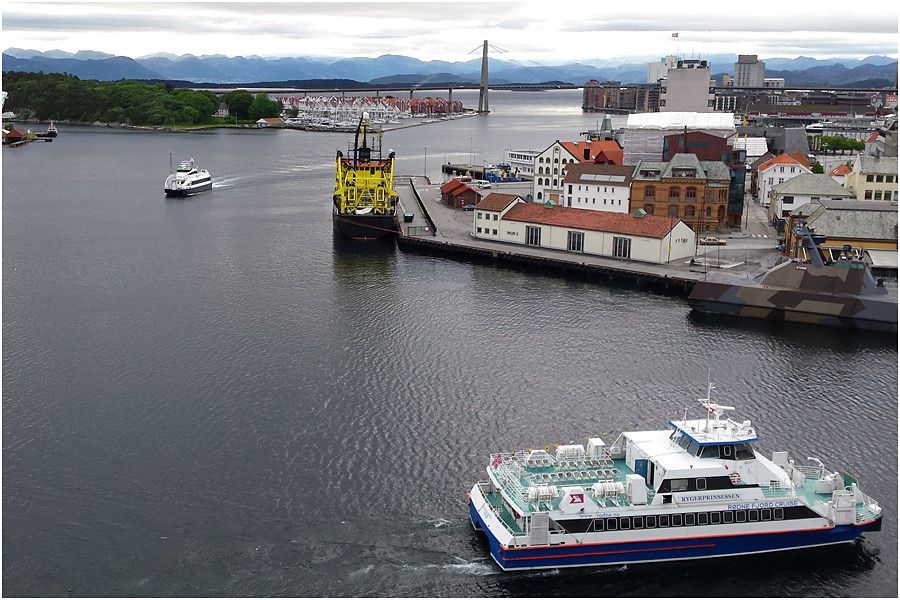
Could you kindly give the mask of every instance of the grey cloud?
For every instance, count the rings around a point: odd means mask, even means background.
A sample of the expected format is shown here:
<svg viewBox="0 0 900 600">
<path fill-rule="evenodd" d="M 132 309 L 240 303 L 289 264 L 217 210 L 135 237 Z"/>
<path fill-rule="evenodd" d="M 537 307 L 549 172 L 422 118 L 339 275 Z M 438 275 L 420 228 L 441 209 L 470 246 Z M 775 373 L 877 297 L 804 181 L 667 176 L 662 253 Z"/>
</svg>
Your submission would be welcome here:
<svg viewBox="0 0 900 600">
<path fill-rule="evenodd" d="M 740 32 L 801 32 L 806 31 L 852 33 L 897 33 L 897 24 L 896 13 L 892 19 L 874 15 L 852 15 L 848 14 L 832 17 L 814 15 L 801 19 L 784 18 L 777 21 L 762 18 L 744 17 L 738 18 L 697 16 L 632 18 L 609 18 L 586 20 L 561 27 L 561 31 L 580 32 L 629 31 L 691 32 L 721 31 Z"/>
</svg>

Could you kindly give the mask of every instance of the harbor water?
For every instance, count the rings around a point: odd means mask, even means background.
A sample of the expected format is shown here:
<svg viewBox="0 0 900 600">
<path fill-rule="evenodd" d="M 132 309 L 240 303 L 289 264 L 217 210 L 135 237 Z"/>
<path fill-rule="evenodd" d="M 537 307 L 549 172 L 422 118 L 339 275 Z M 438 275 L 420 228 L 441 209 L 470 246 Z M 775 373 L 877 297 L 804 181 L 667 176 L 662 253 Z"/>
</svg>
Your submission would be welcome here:
<svg viewBox="0 0 900 600">
<path fill-rule="evenodd" d="M 347 134 L 244 130 L 175 134 L 61 126 L 56 141 L 3 150 L 3 456 L 3 593 L 12 596 L 897 596 L 897 341 L 868 333 L 693 316 L 684 300 L 540 274 L 406 253 L 389 244 L 353 244 L 334 241 L 330 218 L 334 152 L 347 146 Z M 469 525 L 464 494 L 484 474 L 488 453 L 601 436 L 610 443 L 621 430 L 661 428 L 704 395 L 708 369 L 716 386 L 713 397 L 756 425 L 762 453 L 785 450 L 800 461 L 815 455 L 832 469 L 847 468 L 885 509 L 884 528 L 850 545 L 781 554 L 610 568 L 503 574 L 488 557 L 485 539 Z M 500 162 L 506 149 L 540 149 L 594 127 L 600 115 L 581 113 L 578 91 L 491 93 L 492 114 L 388 132 L 383 143 L 398 153 L 398 173 L 440 177 L 441 162 Z M 214 190 L 188 199 L 163 198 L 170 146 L 178 159 L 193 157 L 215 180 Z M 454 93 L 472 107 L 478 92 Z"/>
</svg>

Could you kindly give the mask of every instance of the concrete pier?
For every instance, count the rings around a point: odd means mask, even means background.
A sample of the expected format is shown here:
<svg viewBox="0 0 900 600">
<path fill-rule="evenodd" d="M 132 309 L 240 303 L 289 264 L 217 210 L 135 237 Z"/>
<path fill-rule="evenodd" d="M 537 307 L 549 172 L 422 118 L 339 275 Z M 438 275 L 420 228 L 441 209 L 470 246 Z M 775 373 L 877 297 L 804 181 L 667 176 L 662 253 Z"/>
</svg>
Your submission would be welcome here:
<svg viewBox="0 0 900 600">
<path fill-rule="evenodd" d="M 649 290 L 677 297 L 688 297 L 696 282 L 724 278 L 750 279 L 774 266 L 781 256 L 775 247 L 776 239 L 763 217 L 757 233 L 742 232 L 730 234 L 727 246 L 699 246 L 695 262 L 686 259 L 668 264 L 656 264 L 478 239 L 473 236 L 474 211 L 465 211 L 447 206 L 440 201 L 440 184 L 434 184 L 421 176 L 397 176 L 394 187 L 400 196 L 398 211 L 400 226 L 398 245 L 402 250 L 494 265 L 501 265 L 525 270 Z M 482 195 L 497 192 L 526 196 L 531 184 L 520 183 L 494 183 L 491 188 L 479 191 Z M 411 223 L 402 222 L 403 211 L 414 214 Z"/>
</svg>

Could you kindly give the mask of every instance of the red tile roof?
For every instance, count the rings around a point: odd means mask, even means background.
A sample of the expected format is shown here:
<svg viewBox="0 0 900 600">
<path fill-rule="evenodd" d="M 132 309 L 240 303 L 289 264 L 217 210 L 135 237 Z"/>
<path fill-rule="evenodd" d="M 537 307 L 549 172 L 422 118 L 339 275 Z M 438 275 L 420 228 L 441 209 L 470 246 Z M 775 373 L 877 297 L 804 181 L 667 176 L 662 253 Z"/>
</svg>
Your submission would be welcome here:
<svg viewBox="0 0 900 600">
<path fill-rule="evenodd" d="M 844 163 L 841 163 L 829 172 L 828 175 L 833 177 L 836 176 L 845 176 L 853 171 L 852 169 Z"/>
<path fill-rule="evenodd" d="M 510 204 L 520 198 L 520 196 L 512 194 L 496 193 L 491 193 L 483 198 L 476 206 L 477 209 L 499 212 L 506 208 Z"/>
<path fill-rule="evenodd" d="M 594 141 L 560 142 L 560 144 L 574 156 L 577 160 L 581 162 L 585 161 L 584 154 L 586 148 L 589 152 L 589 157 L 587 160 L 592 161 L 596 159 L 597 155 L 601 152 L 605 155 L 606 159 L 615 164 L 621 165 L 623 161 L 624 152 L 615 140 L 596 140 Z"/>
<path fill-rule="evenodd" d="M 782 154 L 770 159 L 759 166 L 757 170 L 761 172 L 774 165 L 782 164 L 789 165 L 800 165 L 808 168 L 808 161 L 805 166 L 794 156 L 786 154 Z"/>
<path fill-rule="evenodd" d="M 453 179 L 443 184 L 440 188 L 441 193 L 448 193 L 452 190 L 464 185 L 466 185 L 457 179 Z"/>
<path fill-rule="evenodd" d="M 876 130 L 877 131 L 873 131 L 867 139 L 866 141 L 869 142 L 876 142 L 879 136 L 879 132 Z"/>
<path fill-rule="evenodd" d="M 810 168 L 810 163 L 806 155 L 799 151 L 797 151 L 789 155 L 794 158 L 801 164 L 807 168 Z"/>
<path fill-rule="evenodd" d="M 502 219 L 506 220 L 557 226 L 584 230 L 609 232 L 661 239 L 680 222 L 677 218 L 649 215 L 638 217 L 631 214 L 562 207 L 546 208 L 543 204 L 521 203 L 511 208 Z"/>
</svg>

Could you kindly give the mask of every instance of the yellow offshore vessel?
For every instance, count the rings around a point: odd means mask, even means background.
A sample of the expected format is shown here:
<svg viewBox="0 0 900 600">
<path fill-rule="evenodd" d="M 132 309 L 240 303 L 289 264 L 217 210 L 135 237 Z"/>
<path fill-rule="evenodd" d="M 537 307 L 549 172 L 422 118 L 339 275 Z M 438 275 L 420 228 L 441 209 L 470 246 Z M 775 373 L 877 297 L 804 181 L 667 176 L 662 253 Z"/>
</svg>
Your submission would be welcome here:
<svg viewBox="0 0 900 600">
<path fill-rule="evenodd" d="M 398 195 L 393 188 L 393 180 L 395 153 L 390 149 L 387 158 L 382 158 L 380 129 L 373 133 L 370 146 L 369 135 L 368 113 L 364 112 L 359 121 L 353 144 L 346 157 L 338 150 L 336 160 L 336 179 L 333 197 L 333 222 L 334 230 L 353 239 L 376 239 L 397 233 L 396 206 Z"/>
</svg>

